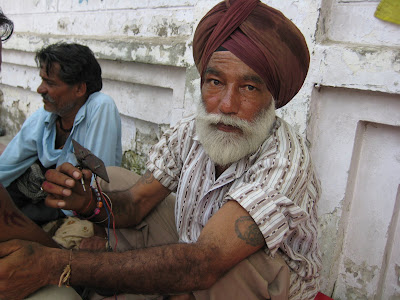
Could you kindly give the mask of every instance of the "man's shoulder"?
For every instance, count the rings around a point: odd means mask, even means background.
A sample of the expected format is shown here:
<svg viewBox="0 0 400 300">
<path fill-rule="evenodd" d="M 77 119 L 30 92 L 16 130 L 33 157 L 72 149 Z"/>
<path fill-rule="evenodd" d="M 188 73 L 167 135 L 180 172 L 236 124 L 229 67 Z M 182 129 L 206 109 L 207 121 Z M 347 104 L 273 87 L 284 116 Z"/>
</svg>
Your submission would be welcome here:
<svg viewBox="0 0 400 300">
<path fill-rule="evenodd" d="M 176 124 L 171 124 L 170 129 L 170 130 L 177 131 L 185 130 L 189 128 L 190 128 L 194 129 L 195 121 L 195 116 L 194 114 L 190 114 L 190 115 L 183 116 Z"/>
<path fill-rule="evenodd" d="M 291 153 L 296 153 L 307 157 L 310 155 L 309 150 L 309 143 L 296 129 L 296 128 L 281 118 L 277 117 L 273 128 L 270 137 L 263 143 L 261 152 L 260 159 L 269 158 L 273 156 L 282 156 L 282 160 L 287 155 L 288 151 Z"/>
<path fill-rule="evenodd" d="M 115 105 L 115 103 L 112 97 L 108 95 L 101 92 L 95 92 L 90 95 L 87 101 L 88 105 L 96 105 L 96 106 L 100 105 L 109 104 Z"/>
<path fill-rule="evenodd" d="M 181 120 L 176 124 L 179 126 L 187 126 L 191 124 L 194 124 L 195 122 L 195 114 L 190 114 L 183 116 Z"/>
<path fill-rule="evenodd" d="M 26 119 L 25 123 L 28 124 L 34 122 L 39 122 L 43 123 L 47 121 L 48 122 L 49 122 L 51 117 L 53 114 L 47 111 L 42 107 L 41 107 L 34 112 Z"/>
<path fill-rule="evenodd" d="M 287 132 L 288 133 L 293 136 L 295 136 L 298 140 L 303 142 L 307 144 L 306 138 L 300 134 L 298 130 L 292 125 L 287 122 L 281 118 L 277 116 L 276 121 L 275 130 L 279 132 L 279 131 L 284 133 L 286 133 L 281 136 L 286 136 Z"/>
<path fill-rule="evenodd" d="M 82 108 L 85 110 L 90 114 L 94 113 L 96 114 L 99 112 L 105 113 L 107 114 L 112 112 L 114 114 L 119 114 L 118 109 L 113 99 L 113 98 L 108 95 L 101 92 L 96 92 L 92 94 L 91 94 L 85 104 Z"/>
<path fill-rule="evenodd" d="M 186 116 L 181 119 L 175 124 L 171 124 L 171 125 L 168 130 L 165 131 L 163 135 L 168 139 L 173 138 L 171 139 L 176 139 L 182 142 L 186 143 L 191 144 L 191 142 L 195 137 L 195 116 L 193 115 L 188 115 L 190 116 Z"/>
</svg>

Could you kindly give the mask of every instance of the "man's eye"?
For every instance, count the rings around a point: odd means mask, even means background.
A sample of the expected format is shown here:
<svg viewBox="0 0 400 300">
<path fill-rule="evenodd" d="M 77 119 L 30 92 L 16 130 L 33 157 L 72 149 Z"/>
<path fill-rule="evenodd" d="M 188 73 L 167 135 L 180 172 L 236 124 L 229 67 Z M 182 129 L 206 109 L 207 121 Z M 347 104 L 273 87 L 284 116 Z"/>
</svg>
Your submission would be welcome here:
<svg viewBox="0 0 400 300">
<path fill-rule="evenodd" d="M 220 83 L 220 81 L 218 80 L 212 79 L 214 80 L 211 80 L 214 85 L 219 85 Z"/>
<path fill-rule="evenodd" d="M 247 89 L 250 91 L 256 90 L 256 88 L 255 87 L 251 85 L 247 85 Z"/>
</svg>

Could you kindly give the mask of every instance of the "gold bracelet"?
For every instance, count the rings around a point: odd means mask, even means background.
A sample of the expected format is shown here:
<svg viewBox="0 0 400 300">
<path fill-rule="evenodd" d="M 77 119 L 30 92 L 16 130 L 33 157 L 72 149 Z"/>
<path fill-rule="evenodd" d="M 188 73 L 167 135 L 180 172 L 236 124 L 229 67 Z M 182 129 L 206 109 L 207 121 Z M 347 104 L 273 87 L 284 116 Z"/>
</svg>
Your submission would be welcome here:
<svg viewBox="0 0 400 300">
<path fill-rule="evenodd" d="M 69 262 L 67 266 L 65 267 L 63 272 L 60 277 L 58 287 L 62 287 L 64 284 L 66 287 L 70 287 L 71 268 L 72 254 L 72 250 L 71 248 Z"/>
</svg>

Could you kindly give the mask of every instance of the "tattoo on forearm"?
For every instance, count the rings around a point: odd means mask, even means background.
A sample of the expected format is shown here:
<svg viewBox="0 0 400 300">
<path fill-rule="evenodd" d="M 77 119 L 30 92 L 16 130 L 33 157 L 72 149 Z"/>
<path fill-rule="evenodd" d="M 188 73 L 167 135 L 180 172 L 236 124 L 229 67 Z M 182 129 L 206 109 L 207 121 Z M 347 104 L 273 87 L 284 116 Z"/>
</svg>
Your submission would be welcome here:
<svg viewBox="0 0 400 300">
<path fill-rule="evenodd" d="M 246 244 L 256 247 L 264 244 L 265 242 L 264 238 L 260 230 L 254 221 L 250 216 L 243 216 L 239 218 L 238 218 L 235 223 L 235 230 L 238 237 L 246 242 Z"/>
<path fill-rule="evenodd" d="M 5 225 L 10 226 L 17 226 L 22 227 L 27 223 L 25 219 L 21 216 L 15 212 L 9 212 L 6 210 L 5 210 L 2 217 L 4 221 Z"/>
<path fill-rule="evenodd" d="M 153 182 L 155 180 L 152 173 L 150 171 L 146 171 L 144 175 L 139 179 L 138 183 L 141 184 L 149 184 Z"/>
</svg>

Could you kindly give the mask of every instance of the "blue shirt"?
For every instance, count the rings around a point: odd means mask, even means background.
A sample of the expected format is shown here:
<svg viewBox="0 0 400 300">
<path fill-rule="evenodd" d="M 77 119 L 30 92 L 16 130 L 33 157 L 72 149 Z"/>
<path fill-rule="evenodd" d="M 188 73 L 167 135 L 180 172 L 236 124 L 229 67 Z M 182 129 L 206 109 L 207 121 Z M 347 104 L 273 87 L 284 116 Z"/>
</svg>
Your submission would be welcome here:
<svg viewBox="0 0 400 300">
<path fill-rule="evenodd" d="M 73 152 L 72 138 L 74 139 L 84 147 L 88 149 L 99 158 L 102 159 L 106 166 L 120 166 L 122 157 L 121 134 L 121 119 L 117 108 L 112 98 L 100 92 L 97 92 L 90 95 L 87 101 L 80 109 L 75 117 L 73 128 L 62 149 L 55 149 L 56 127 L 56 122 L 58 115 L 45 111 L 43 107 L 39 109 L 30 117 L 25 121 L 21 129 L 8 145 L 0 157 L 0 182 L 6 187 L 10 185 L 14 180 L 21 176 L 38 158 L 44 167 L 48 168 L 55 165 L 58 166 L 65 162 L 77 165 L 77 161 Z"/>
</svg>

